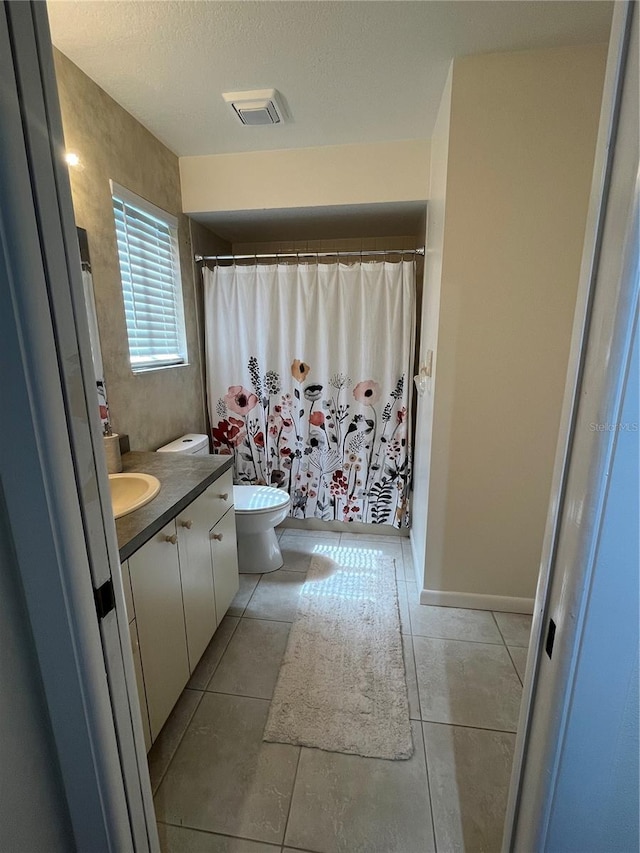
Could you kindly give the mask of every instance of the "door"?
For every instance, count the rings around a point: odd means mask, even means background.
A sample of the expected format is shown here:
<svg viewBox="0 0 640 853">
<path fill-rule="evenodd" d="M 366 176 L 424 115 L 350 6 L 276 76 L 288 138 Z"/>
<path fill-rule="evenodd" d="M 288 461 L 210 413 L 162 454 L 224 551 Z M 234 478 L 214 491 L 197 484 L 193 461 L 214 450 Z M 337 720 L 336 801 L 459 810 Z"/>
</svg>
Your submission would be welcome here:
<svg viewBox="0 0 640 853">
<path fill-rule="evenodd" d="M 637 850 L 638 756 L 638 575 L 637 460 L 638 456 L 637 357 L 632 351 L 637 332 L 639 275 L 638 4 L 622 3 L 615 7 L 587 236 L 560 439 L 527 668 L 503 847 L 505 851 L 534 850 Z"/>
<path fill-rule="evenodd" d="M 77 849 L 157 851 L 158 847 L 113 520 L 99 428 L 87 322 L 83 304 L 80 263 L 68 179 L 62 157 L 64 149 L 45 3 L 5 2 L 0 7 L 0 238 L 0 263 L 3 272 L 0 293 L 0 361 L 2 365 L 0 433 L 16 440 L 0 442 L 0 477 L 8 526 L 46 705 L 46 736 L 55 752 L 68 816 Z M 97 615 L 93 589 L 102 590 L 102 619 Z"/>
</svg>

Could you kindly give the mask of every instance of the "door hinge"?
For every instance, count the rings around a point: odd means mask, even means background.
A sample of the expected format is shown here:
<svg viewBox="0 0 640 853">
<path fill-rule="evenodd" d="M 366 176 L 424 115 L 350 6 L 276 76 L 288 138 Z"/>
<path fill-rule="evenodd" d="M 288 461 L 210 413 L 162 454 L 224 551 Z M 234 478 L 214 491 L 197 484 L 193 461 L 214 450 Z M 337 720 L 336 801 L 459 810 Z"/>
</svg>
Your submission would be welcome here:
<svg viewBox="0 0 640 853">
<path fill-rule="evenodd" d="M 98 589 L 94 589 L 94 596 L 98 620 L 102 620 L 108 613 L 115 608 L 115 600 L 112 580 L 110 578 L 101 585 Z"/>
</svg>

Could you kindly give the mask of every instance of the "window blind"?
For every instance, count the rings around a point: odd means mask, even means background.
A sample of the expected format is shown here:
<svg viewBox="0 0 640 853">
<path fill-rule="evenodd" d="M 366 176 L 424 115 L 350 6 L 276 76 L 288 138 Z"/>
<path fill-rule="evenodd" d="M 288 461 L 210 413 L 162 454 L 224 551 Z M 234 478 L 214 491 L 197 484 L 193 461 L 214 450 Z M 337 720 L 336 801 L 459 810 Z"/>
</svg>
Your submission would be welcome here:
<svg viewBox="0 0 640 853">
<path fill-rule="evenodd" d="M 186 363 L 187 358 L 177 237 L 177 228 L 169 214 L 165 221 L 143 207 L 146 203 L 141 199 L 139 204 L 132 203 L 130 193 L 120 192 L 114 187 L 113 204 L 131 367 L 134 372 Z"/>
</svg>

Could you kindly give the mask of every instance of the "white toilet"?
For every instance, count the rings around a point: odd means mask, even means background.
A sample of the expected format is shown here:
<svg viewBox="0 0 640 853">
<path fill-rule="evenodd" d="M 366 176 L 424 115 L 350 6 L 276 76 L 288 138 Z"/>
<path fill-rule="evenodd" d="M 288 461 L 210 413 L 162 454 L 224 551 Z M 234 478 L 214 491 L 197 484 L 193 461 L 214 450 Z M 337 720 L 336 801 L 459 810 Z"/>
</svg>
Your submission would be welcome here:
<svg viewBox="0 0 640 853">
<path fill-rule="evenodd" d="M 290 498 L 287 492 L 273 487 L 265 486 L 234 485 L 234 500 L 238 549 L 239 573 L 265 573 L 274 571 L 282 567 L 283 560 L 274 527 L 286 518 L 289 510 Z"/>
</svg>

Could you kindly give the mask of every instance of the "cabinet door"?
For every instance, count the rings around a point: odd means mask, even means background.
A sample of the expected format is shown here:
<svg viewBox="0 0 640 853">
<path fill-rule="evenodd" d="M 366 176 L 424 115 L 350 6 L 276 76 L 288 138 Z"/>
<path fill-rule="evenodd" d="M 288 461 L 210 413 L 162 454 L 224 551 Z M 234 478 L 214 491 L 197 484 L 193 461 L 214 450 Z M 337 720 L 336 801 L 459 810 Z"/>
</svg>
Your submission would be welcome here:
<svg viewBox="0 0 640 853">
<path fill-rule="evenodd" d="M 233 504 L 233 486 L 232 473 L 229 469 L 212 484 L 207 489 L 198 499 L 206 507 L 209 520 L 209 530 L 224 516 Z"/>
<path fill-rule="evenodd" d="M 143 729 L 145 746 L 148 753 L 152 743 L 149 721 L 147 702 L 141 663 L 139 643 L 135 618 L 129 625 L 130 637 L 134 666 L 138 696 L 139 700 Z"/>
<path fill-rule="evenodd" d="M 211 497 L 205 492 L 184 510 L 176 519 L 178 534 L 179 552 L 189 663 L 192 673 L 209 642 L 216 628 L 216 616 L 211 551 L 209 542 Z"/>
<path fill-rule="evenodd" d="M 173 521 L 129 558 L 129 564 L 141 657 L 152 738 L 156 738 L 186 683 L 189 677 L 188 659 L 175 521 Z"/>
<path fill-rule="evenodd" d="M 235 513 L 232 507 L 214 527 L 211 531 L 211 549 L 216 606 L 216 620 L 219 624 L 230 605 L 239 587 L 235 518 Z"/>
</svg>

